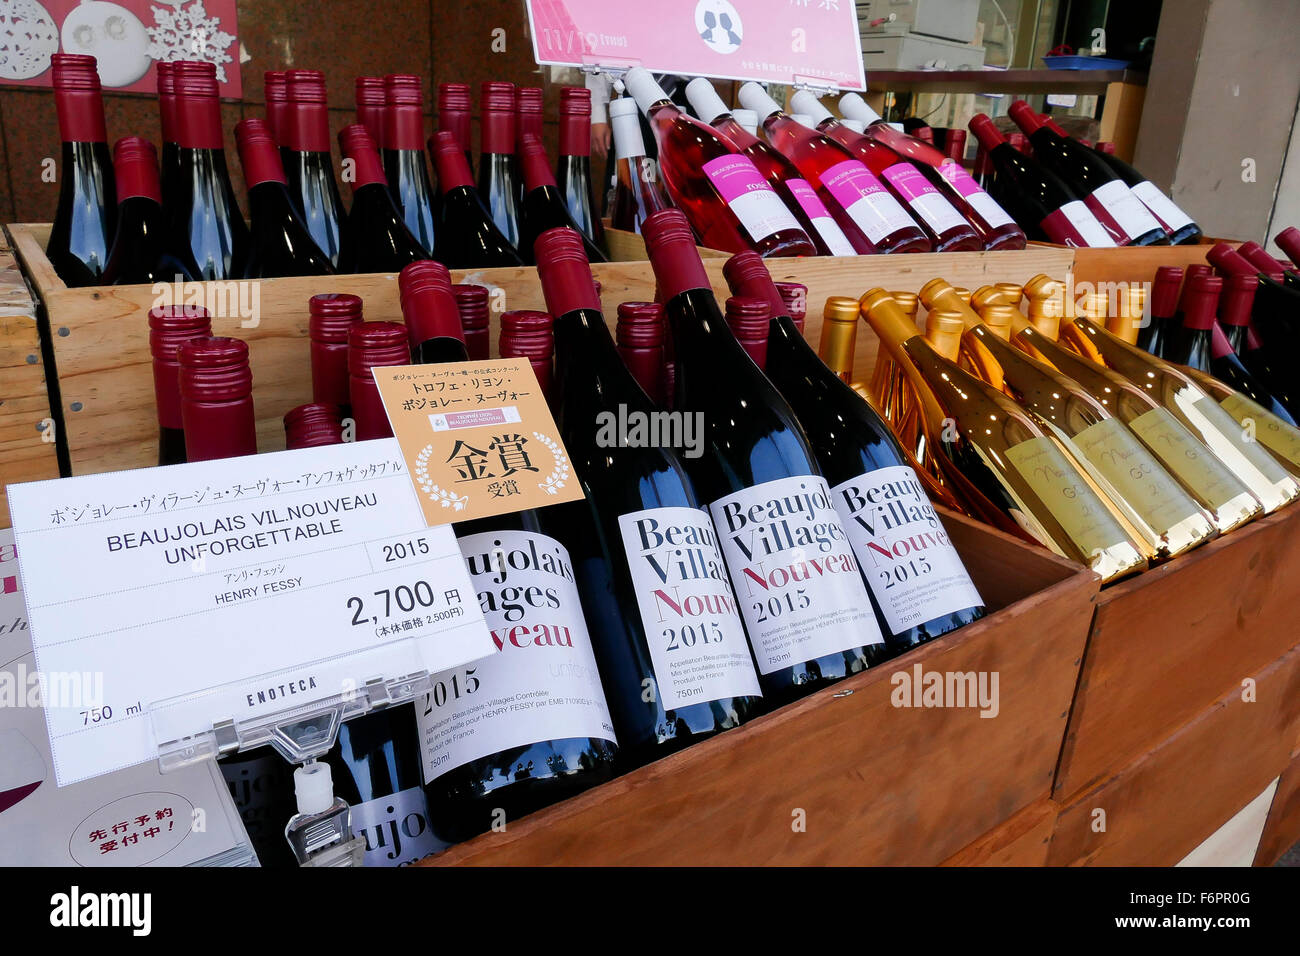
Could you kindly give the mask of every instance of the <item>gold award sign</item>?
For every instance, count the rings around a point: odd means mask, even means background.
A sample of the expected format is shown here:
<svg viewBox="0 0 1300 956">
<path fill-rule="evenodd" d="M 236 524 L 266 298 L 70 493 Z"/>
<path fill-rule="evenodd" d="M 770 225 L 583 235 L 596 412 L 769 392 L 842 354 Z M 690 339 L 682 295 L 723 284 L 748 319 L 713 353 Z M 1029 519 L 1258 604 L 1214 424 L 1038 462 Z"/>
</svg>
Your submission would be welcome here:
<svg viewBox="0 0 1300 956">
<path fill-rule="evenodd" d="M 537 379 L 527 358 L 511 358 L 429 365 L 374 367 L 372 371 L 426 520 L 430 526 L 525 510 L 584 497 Z"/>
</svg>

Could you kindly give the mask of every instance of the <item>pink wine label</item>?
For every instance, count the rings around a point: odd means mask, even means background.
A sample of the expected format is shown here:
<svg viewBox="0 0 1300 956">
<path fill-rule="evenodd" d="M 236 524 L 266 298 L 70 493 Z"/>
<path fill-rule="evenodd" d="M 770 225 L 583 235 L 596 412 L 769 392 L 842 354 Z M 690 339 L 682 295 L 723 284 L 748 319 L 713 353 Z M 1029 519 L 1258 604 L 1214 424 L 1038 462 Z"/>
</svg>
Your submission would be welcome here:
<svg viewBox="0 0 1300 956">
<path fill-rule="evenodd" d="M 851 159 L 834 165 L 822 173 L 822 183 L 835 201 L 839 204 L 873 244 L 878 244 L 889 236 L 902 229 L 915 226 L 914 221 L 880 181 L 859 161 Z"/>
<path fill-rule="evenodd" d="M 785 182 L 793 197 L 808 217 L 817 233 L 834 256 L 851 256 L 857 253 L 812 187 L 802 178 L 791 178 Z"/>
<path fill-rule="evenodd" d="M 982 217 L 991 229 L 996 229 L 1009 224 L 1014 224 L 1014 219 L 990 196 L 960 164 L 950 160 L 939 167 L 940 174 L 971 206 L 978 215 Z"/>
<path fill-rule="evenodd" d="M 756 242 L 779 232 L 790 230 L 802 231 L 797 221 L 749 158 L 743 155 L 727 154 L 704 163 L 703 169 L 708 179 L 742 224 L 752 241 Z"/>
<path fill-rule="evenodd" d="M 953 228 L 967 225 L 966 221 L 924 176 L 915 166 L 905 162 L 896 164 L 884 170 L 881 174 L 907 202 L 912 211 L 922 219 L 935 235 L 942 235 Z"/>
<path fill-rule="evenodd" d="M 1114 247 L 1116 243 L 1096 219 L 1086 205 L 1078 200 L 1072 200 L 1051 213 L 1041 221 L 1040 226 L 1050 241 L 1073 247 Z"/>
</svg>

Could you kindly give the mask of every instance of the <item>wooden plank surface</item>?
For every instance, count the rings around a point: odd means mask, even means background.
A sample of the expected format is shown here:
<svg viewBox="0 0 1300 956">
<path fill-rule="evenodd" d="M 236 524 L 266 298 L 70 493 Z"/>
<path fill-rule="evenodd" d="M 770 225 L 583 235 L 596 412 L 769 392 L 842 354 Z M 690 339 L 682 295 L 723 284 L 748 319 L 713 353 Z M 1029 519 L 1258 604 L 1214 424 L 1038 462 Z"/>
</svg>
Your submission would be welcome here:
<svg viewBox="0 0 1300 956">
<path fill-rule="evenodd" d="M 666 758 L 556 806 L 508 824 L 505 832 L 486 834 L 425 861 L 430 865 L 563 864 L 673 865 L 779 864 L 937 864 L 1028 804 L 1046 798 L 1082 645 L 1095 578 L 1056 558 L 959 517 L 944 516 L 948 529 L 987 602 L 1017 594 L 1020 600 L 959 631 L 733 731 Z M 912 673 L 916 665 L 927 671 L 998 671 L 1000 712 L 995 719 L 981 718 L 975 709 L 894 707 L 894 673 Z M 806 815 L 806 832 L 795 832 L 791 825 L 800 810 Z"/>
<path fill-rule="evenodd" d="M 1267 817 L 1255 858 L 1255 866 L 1271 866 L 1293 846 L 1300 842 L 1300 748 L 1296 748 L 1280 777 Z"/>
<path fill-rule="evenodd" d="M 1029 805 L 946 860 L 942 865 L 962 867 L 977 866 L 1044 866 L 1047 860 L 1048 848 L 1060 806 L 1050 799 L 1044 799 Z"/>
<path fill-rule="evenodd" d="M 1205 254 L 1219 240 L 1215 239 L 1187 245 L 1107 248 L 1083 248 L 1074 250 L 1074 283 L 1125 282 L 1151 282 L 1157 270 L 1160 266 L 1176 266 L 1184 268 L 1192 264 L 1206 264 Z"/>
<path fill-rule="evenodd" d="M 10 483 L 58 477 L 59 471 L 55 440 L 56 435 L 51 414 L 35 306 L 13 254 L 0 250 L 0 489 Z M 11 526 L 6 495 L 0 494 L 0 529 Z"/>
<path fill-rule="evenodd" d="M 156 424 L 146 313 L 158 298 L 151 286 L 122 286 L 69 289 L 53 274 L 42 252 L 49 226 L 11 226 L 28 273 L 49 311 L 72 473 L 81 474 L 149 466 L 156 462 Z M 229 301 L 252 301 L 255 287 L 260 320 L 251 328 L 235 309 L 213 316 L 214 334 L 244 337 L 250 346 L 260 450 L 283 449 L 282 415 L 310 398 L 310 372 L 307 360 L 308 299 L 323 291 L 351 292 L 363 297 L 366 319 L 401 320 L 394 274 L 285 279 L 233 284 Z M 970 288 L 995 281 L 1024 281 L 1041 271 L 1062 276 L 1074 260 L 1071 249 L 1036 246 L 1021 252 L 977 253 L 767 260 L 775 278 L 806 283 L 810 308 L 804 335 L 816 346 L 820 338 L 822 305 L 830 295 L 859 296 L 873 285 L 913 291 L 937 274 Z M 454 271 L 454 281 L 484 284 L 494 291 L 490 299 L 491 342 L 495 351 L 501 311 L 546 308 L 534 268 Z M 624 262 L 593 265 L 593 274 L 601 282 L 606 318 L 612 327 L 618 302 L 653 299 L 655 282 L 648 262 Z M 859 380 L 868 380 L 879 345 L 874 334 L 861 323 L 855 365 Z M 722 273 L 723 258 L 705 258 L 706 270 L 721 300 L 729 294 Z"/>
<path fill-rule="evenodd" d="M 868 90 L 874 92 L 983 93 L 1052 93 L 1103 94 L 1112 83 L 1145 85 L 1146 73 L 1130 70 L 1055 70 L 1044 67 L 1031 69 L 999 70 L 873 70 L 868 75 Z"/>
<path fill-rule="evenodd" d="M 1300 649 L 1299 645 L 1264 666 L 1234 673 L 1234 687 L 1171 735 L 1119 770 L 1113 765 L 1104 781 L 1072 799 L 1062 808 L 1049 848 L 1048 865 L 1170 866 L 1182 859 L 1253 799 L 1286 767 L 1300 722 Z M 1255 679 L 1255 701 L 1243 701 L 1240 681 L 1248 677 Z M 1104 831 L 1098 832 L 1099 811 L 1104 811 Z"/>
<path fill-rule="evenodd" d="M 1104 590 L 1099 598 L 1053 794 L 1062 803 L 1165 737 L 1201 711 L 1256 668 L 1275 659 L 1300 642 L 1295 610 L 1300 600 L 1300 508 L 1292 507 L 1253 523 L 1173 561 Z"/>
</svg>

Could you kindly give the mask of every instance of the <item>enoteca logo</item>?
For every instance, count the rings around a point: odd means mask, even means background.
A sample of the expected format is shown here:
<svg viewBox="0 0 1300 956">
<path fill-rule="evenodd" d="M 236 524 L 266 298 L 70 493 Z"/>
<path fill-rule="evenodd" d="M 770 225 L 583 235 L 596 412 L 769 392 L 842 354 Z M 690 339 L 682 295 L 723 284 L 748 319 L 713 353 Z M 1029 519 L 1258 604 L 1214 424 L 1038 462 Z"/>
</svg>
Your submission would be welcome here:
<svg viewBox="0 0 1300 956">
<path fill-rule="evenodd" d="M 134 936 L 149 936 L 151 931 L 151 894 L 146 892 L 126 893 L 83 893 L 74 884 L 68 893 L 56 893 L 51 898 L 50 925 L 59 928 L 92 927 L 130 928 Z"/>
</svg>

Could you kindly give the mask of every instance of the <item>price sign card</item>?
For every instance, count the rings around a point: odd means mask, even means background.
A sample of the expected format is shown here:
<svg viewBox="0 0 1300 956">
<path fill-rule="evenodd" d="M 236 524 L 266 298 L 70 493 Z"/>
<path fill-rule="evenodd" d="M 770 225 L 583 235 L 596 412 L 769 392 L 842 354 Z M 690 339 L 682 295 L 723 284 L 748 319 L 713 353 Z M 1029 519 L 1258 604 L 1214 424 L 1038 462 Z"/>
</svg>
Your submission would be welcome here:
<svg viewBox="0 0 1300 956">
<path fill-rule="evenodd" d="M 161 743 L 205 732 L 221 721 L 257 721 L 361 688 L 368 681 L 446 670 L 495 652 L 451 528 L 427 528 L 417 506 L 397 442 L 390 439 L 8 486 L 8 493 L 36 663 L 41 677 L 56 780 L 60 786 L 154 759 Z"/>
<path fill-rule="evenodd" d="M 513 358 L 434 365 L 376 367 L 373 374 L 429 526 L 536 508 L 583 497 L 541 389 L 528 359 Z"/>
</svg>

